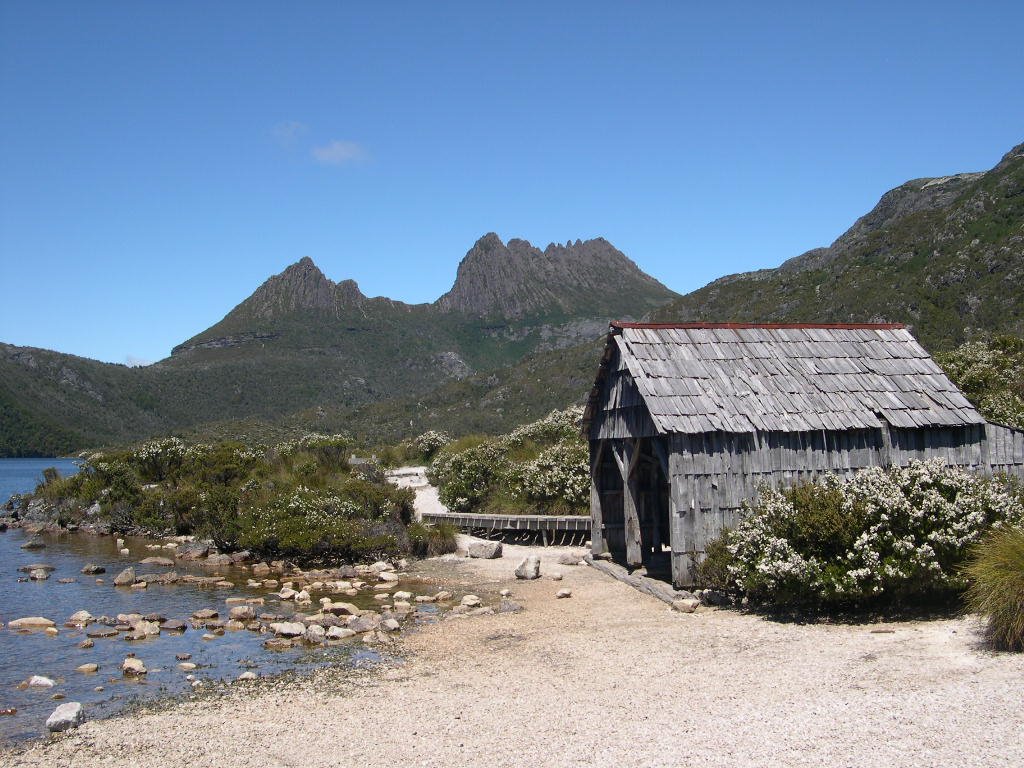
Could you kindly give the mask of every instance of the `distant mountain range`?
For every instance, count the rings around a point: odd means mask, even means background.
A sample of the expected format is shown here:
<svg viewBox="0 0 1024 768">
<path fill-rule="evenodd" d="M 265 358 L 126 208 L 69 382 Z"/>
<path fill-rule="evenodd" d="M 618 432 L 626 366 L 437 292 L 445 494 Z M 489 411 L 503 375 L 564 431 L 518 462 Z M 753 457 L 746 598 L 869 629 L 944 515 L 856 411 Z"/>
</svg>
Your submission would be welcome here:
<svg viewBox="0 0 1024 768">
<path fill-rule="evenodd" d="M 351 280 L 334 283 L 307 257 L 272 277 L 212 327 L 175 347 L 170 357 L 146 368 L 126 368 L 43 350 L 0 344 L 0 455 L 49 454 L 97 444 L 125 442 L 164 432 L 201 431 L 210 423 L 289 422 L 304 412 L 349 414 L 360 407 L 387 399 L 425 395 L 443 384 L 515 364 L 533 353 L 568 348 L 599 337 L 610 315 L 639 318 L 677 296 L 603 239 L 577 241 L 540 250 L 524 240 L 501 241 L 494 233 L 483 236 L 462 259 L 453 288 L 432 304 L 411 305 L 385 298 L 367 298 Z"/>
<path fill-rule="evenodd" d="M 434 427 L 458 432 L 503 430 L 585 397 L 597 362 L 598 340 L 611 319 L 649 318 L 660 321 L 898 321 L 907 323 L 926 347 L 937 352 L 988 332 L 1024 334 L 1024 145 L 1014 148 L 990 171 L 911 181 L 889 192 L 832 245 L 795 257 L 777 268 L 724 277 L 684 297 L 670 291 L 602 238 L 538 248 L 523 240 L 501 241 L 494 233 L 483 236 L 462 259 L 453 288 L 432 304 L 409 305 L 387 298 L 366 298 L 353 281 L 332 282 L 306 257 L 270 279 L 214 326 L 177 346 L 168 359 L 144 368 L 125 368 L 50 351 L 0 344 L 0 456 L 52 454 L 168 433 L 275 439 L 294 432 L 348 430 L 370 443 L 387 442 Z"/>
</svg>

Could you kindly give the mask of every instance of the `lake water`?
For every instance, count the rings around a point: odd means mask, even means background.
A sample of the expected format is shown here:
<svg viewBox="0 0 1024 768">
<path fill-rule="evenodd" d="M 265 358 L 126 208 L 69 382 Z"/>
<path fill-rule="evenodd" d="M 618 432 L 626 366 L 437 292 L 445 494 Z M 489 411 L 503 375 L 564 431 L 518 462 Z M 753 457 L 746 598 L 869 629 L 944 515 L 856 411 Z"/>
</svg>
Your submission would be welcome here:
<svg viewBox="0 0 1024 768">
<path fill-rule="evenodd" d="M 19 458 L 17 459 L 0 459 L 0 505 L 5 503 L 11 495 L 30 492 L 34 490 L 37 484 L 41 482 L 44 469 L 51 467 L 56 467 L 62 476 L 77 474 L 78 467 L 74 460 L 63 458 Z"/>
<path fill-rule="evenodd" d="M 41 630 L 25 631 L 0 630 L 0 710 L 17 708 L 17 715 L 0 717 L 0 740 L 21 740 L 46 734 L 45 720 L 60 702 L 51 697 L 56 693 L 83 704 L 87 720 L 108 716 L 134 701 L 190 692 L 191 684 L 177 665 L 176 654 L 188 653 L 199 667 L 191 673 L 199 680 L 233 680 L 249 668 L 261 676 L 311 669 L 319 665 L 372 663 L 380 658 L 360 642 L 345 641 L 332 645 L 269 651 L 261 645 L 269 635 L 245 630 L 228 632 L 212 640 L 202 640 L 203 631 L 190 628 L 182 634 L 168 633 L 141 641 L 126 642 L 123 636 L 95 640 L 93 649 L 77 647 L 85 638 L 85 630 L 64 628 L 63 624 L 72 613 L 85 609 L 95 617 L 132 613 L 158 613 L 168 618 L 187 620 L 198 609 L 214 608 L 226 619 L 228 597 L 263 597 L 267 603 L 256 611 L 289 615 L 294 612 L 294 604 L 282 604 L 269 589 L 246 589 L 247 570 L 237 567 L 213 568 L 177 561 L 174 571 L 208 576 L 219 572 L 237 586 L 227 589 L 181 583 L 136 590 L 112 587 L 113 578 L 125 567 L 134 566 L 139 574 L 170 569 L 138 564 L 143 558 L 156 555 L 173 557 L 173 552 L 147 550 L 150 540 L 128 539 L 129 556 L 119 554 L 113 537 L 80 534 L 42 535 L 47 547 L 38 551 L 20 549 L 29 538 L 19 529 L 0 534 L 0 623 L 24 616 L 43 616 L 56 622 L 60 634 L 51 637 Z M 0 504 L 12 494 L 33 490 L 45 467 L 56 466 L 65 473 L 76 471 L 71 461 L 50 459 L 0 459 Z M 150 672 L 137 683 L 121 676 L 121 663 L 130 652 L 141 658 Z M 38 562 L 55 568 L 47 581 L 28 581 L 20 568 Z M 57 682 L 55 687 L 19 689 L 19 684 L 33 675 L 47 676 Z M 98 577 L 80 573 L 87 563 L 104 566 L 107 572 Z M 82 674 L 74 670 L 89 661 L 100 665 L 97 674 Z M 373 605 L 371 596 L 344 599 L 366 607 Z"/>
</svg>

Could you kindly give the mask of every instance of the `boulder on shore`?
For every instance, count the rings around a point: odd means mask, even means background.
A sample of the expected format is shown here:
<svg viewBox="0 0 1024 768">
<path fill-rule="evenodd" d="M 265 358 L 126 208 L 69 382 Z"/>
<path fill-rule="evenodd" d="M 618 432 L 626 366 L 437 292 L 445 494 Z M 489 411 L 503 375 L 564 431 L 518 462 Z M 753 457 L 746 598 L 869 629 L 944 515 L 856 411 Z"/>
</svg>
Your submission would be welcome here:
<svg viewBox="0 0 1024 768">
<path fill-rule="evenodd" d="M 532 580 L 540 578 L 540 558 L 535 555 L 530 555 L 522 561 L 515 571 L 516 578 L 524 580 Z"/>
<path fill-rule="evenodd" d="M 467 548 L 467 554 L 470 558 L 487 559 L 494 559 L 502 557 L 502 543 L 497 541 L 474 541 Z"/>
<path fill-rule="evenodd" d="M 81 703 L 77 702 L 66 702 L 56 708 L 46 721 L 46 726 L 50 732 L 60 732 L 76 728 L 84 722 L 84 713 Z"/>
</svg>

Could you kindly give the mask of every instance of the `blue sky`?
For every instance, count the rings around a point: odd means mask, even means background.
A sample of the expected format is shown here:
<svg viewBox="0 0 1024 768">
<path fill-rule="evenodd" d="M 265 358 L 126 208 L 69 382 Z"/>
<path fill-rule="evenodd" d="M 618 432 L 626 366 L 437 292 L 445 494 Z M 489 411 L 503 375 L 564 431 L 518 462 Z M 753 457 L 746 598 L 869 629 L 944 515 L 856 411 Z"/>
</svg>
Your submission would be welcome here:
<svg viewBox="0 0 1024 768">
<path fill-rule="evenodd" d="M 459 259 L 487 231 L 538 243 L 604 236 L 671 288 L 686 293 L 723 274 L 768 266 L 833 240 L 888 189 L 912 178 L 988 168 L 1024 137 L 1024 4 L 1016 3 L 762 3 L 199 3 L 51 3 L 6 1 L 0 5 L 0 340 L 119 362 L 162 359 L 178 343 L 214 323 L 268 277 L 307 254 L 333 279 L 355 278 L 365 293 L 414 302 L 432 301 L 451 286 Z"/>
</svg>

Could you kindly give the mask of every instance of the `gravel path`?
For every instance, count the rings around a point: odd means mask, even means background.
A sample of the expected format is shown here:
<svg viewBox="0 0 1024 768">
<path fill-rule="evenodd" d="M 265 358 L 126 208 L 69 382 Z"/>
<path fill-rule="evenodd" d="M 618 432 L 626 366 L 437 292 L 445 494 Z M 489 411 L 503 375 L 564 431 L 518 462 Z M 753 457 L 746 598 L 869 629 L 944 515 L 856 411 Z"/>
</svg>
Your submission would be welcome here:
<svg viewBox="0 0 1024 768">
<path fill-rule="evenodd" d="M 594 766 L 1024 766 L 1024 720 L 1020 709 L 1024 656 L 990 654 L 979 650 L 975 625 L 969 619 L 840 626 L 781 624 L 729 611 L 705 610 L 685 616 L 585 566 L 555 566 L 545 550 L 544 572 L 562 571 L 562 581 L 516 582 L 508 578 L 524 548 L 509 548 L 505 558 L 493 561 L 438 560 L 427 566 L 482 586 L 481 595 L 507 585 L 525 612 L 446 620 L 402 639 L 407 661 L 381 670 L 350 675 L 330 671 L 300 682 L 234 690 L 224 699 L 181 704 L 164 711 L 88 723 L 76 732 L 16 754 L 0 754 L 0 765 L 67 766 L 186 764 L 193 766 L 433 766 L 542 767 Z M 574 591 L 570 600 L 553 598 L 565 586 Z"/>
</svg>

